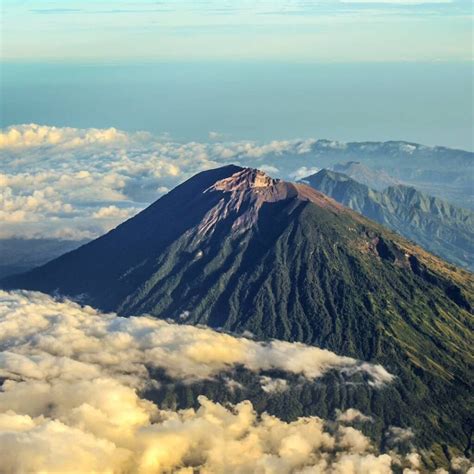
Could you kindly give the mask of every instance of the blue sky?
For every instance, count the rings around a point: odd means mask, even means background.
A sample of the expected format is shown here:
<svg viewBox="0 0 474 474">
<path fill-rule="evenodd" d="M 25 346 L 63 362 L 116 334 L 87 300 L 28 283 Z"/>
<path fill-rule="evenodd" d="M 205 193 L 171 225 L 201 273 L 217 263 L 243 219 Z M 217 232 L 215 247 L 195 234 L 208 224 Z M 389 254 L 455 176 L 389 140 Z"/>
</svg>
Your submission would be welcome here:
<svg viewBox="0 0 474 474">
<path fill-rule="evenodd" d="M 43 61 L 50 60 L 85 61 L 143 61 L 166 60 L 176 61 L 231 60 L 273 60 L 294 62 L 425 61 L 469 61 L 472 54 L 472 15 L 471 2 L 464 0 L 380 0 L 262 1 L 147 1 L 2 0 L 2 56 L 4 60 Z"/>
<path fill-rule="evenodd" d="M 145 130 L 160 134 L 166 133 L 179 141 L 206 140 L 210 131 L 217 131 L 229 139 L 272 140 L 315 137 L 344 140 L 408 140 L 430 145 L 442 145 L 472 149 L 473 104 L 472 21 L 471 2 L 466 0 L 430 0 L 212 1 L 151 1 L 3 0 L 1 20 L 1 92 L 0 127 L 28 123 L 61 126 L 106 128 L 111 126 L 128 131 Z"/>
</svg>

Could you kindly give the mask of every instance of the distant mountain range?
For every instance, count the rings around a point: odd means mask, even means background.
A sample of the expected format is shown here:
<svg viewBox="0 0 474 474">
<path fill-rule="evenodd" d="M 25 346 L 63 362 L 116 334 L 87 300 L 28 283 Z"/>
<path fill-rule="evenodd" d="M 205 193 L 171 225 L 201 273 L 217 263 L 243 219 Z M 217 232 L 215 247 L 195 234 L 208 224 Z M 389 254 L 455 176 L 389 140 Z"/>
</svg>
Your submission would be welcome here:
<svg viewBox="0 0 474 474">
<path fill-rule="evenodd" d="M 304 182 L 334 199 L 340 203 L 392 229 L 405 237 L 414 241 L 428 250 L 457 265 L 474 270 L 474 213 L 469 210 L 458 208 L 438 198 L 432 197 L 418 191 L 412 187 L 401 185 L 390 186 L 382 191 L 377 191 L 343 174 L 324 169 L 313 175 L 304 178 Z M 357 173 L 354 173 L 354 164 L 337 168 L 344 169 L 368 183 L 374 184 L 377 177 L 372 175 L 365 167 L 356 164 Z M 382 182 L 389 182 L 384 178 Z"/>
<path fill-rule="evenodd" d="M 331 168 L 335 171 L 346 175 L 361 183 L 378 190 L 383 190 L 388 187 L 400 184 L 401 183 L 389 175 L 383 170 L 376 171 L 371 169 L 359 162 L 351 161 L 346 163 L 340 163 L 336 164 Z"/>
<path fill-rule="evenodd" d="M 335 379 L 315 409 L 323 416 L 330 409 L 349 404 L 379 419 L 372 435 L 384 449 L 383 433 L 392 425 L 408 427 L 416 434 L 416 445 L 426 449 L 425 464 L 432 467 L 451 456 L 468 453 L 471 441 L 473 357 L 470 339 L 473 327 L 474 278 L 472 274 L 448 264 L 401 237 L 345 207 L 309 186 L 276 180 L 255 169 L 227 166 L 196 175 L 111 232 L 28 273 L 4 279 L 1 285 L 6 288 L 22 288 L 70 296 L 105 310 L 115 310 L 124 315 L 145 313 L 186 323 L 205 324 L 239 333 L 246 331 L 261 339 L 273 338 L 314 344 L 348 356 L 379 363 L 396 376 L 396 380 L 386 389 L 368 391 L 362 387 L 349 389 Z M 298 414 L 297 404 L 292 404 L 292 413 Z"/>
<path fill-rule="evenodd" d="M 433 147 L 402 141 L 372 142 L 341 142 L 321 139 L 313 142 L 302 141 L 296 152 L 278 152 L 261 158 L 263 164 L 278 168 L 281 176 L 290 176 L 292 171 L 297 167 L 333 169 L 336 164 L 351 162 L 358 162 L 376 173 L 389 176 L 400 184 L 409 185 L 429 194 L 446 200 L 462 208 L 474 209 L 474 188 L 472 184 L 474 175 L 474 152 L 437 146 Z M 247 166 L 255 166 L 255 158 L 240 161 Z M 373 182 L 369 186 L 379 189 Z"/>
</svg>

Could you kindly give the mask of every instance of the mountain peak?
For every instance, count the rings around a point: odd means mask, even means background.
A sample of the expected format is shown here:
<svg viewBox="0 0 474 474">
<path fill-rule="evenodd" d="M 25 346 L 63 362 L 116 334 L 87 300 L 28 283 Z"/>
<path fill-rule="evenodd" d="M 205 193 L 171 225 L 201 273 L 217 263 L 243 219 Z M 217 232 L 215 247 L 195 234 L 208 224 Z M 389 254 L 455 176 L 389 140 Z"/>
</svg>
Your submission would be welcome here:
<svg viewBox="0 0 474 474">
<path fill-rule="evenodd" d="M 250 168 L 237 168 L 237 172 L 218 180 L 202 192 L 205 194 L 216 193 L 221 195 L 217 204 L 204 217 L 199 227 L 199 236 L 208 235 L 215 230 L 217 224 L 233 215 L 235 220 L 232 226 L 233 231 L 240 233 L 254 225 L 258 218 L 259 211 L 264 203 L 275 202 L 298 195 L 294 185 L 270 177 L 261 170 Z"/>
<path fill-rule="evenodd" d="M 217 181 L 211 188 L 217 190 L 230 192 L 238 190 L 243 190 L 251 188 L 264 188 L 276 185 L 280 180 L 271 178 L 264 172 L 260 170 L 251 168 L 244 168 L 236 172 L 229 177 Z"/>
<path fill-rule="evenodd" d="M 240 231 L 247 229 L 256 222 L 259 210 L 264 203 L 273 203 L 293 198 L 295 202 L 308 201 L 321 207 L 330 208 L 339 213 L 344 208 L 335 201 L 312 188 L 301 183 L 293 183 L 270 177 L 263 171 L 252 168 L 238 168 L 234 173 L 215 182 L 211 186 L 204 190 L 204 193 L 220 193 L 228 197 L 221 197 L 220 204 L 209 213 L 212 217 L 210 221 L 214 224 L 219 220 L 226 218 L 232 213 L 239 216 L 236 221 L 234 227 Z M 208 219 L 204 219 L 206 230 L 209 226 Z"/>
</svg>

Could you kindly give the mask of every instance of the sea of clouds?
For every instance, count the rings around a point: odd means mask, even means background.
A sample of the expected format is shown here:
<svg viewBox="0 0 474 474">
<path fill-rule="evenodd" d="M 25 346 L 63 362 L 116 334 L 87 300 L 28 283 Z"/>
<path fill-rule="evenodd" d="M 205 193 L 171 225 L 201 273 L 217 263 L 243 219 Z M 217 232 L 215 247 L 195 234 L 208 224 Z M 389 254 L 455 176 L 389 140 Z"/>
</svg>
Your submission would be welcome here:
<svg viewBox="0 0 474 474">
<path fill-rule="evenodd" d="M 198 172 L 232 163 L 258 167 L 273 175 L 296 179 L 317 171 L 317 167 L 304 167 L 288 164 L 284 171 L 273 164 L 273 157 L 287 153 L 301 157 L 309 152 L 314 140 L 275 141 L 264 144 L 249 142 L 220 142 L 218 134 L 211 133 L 208 143 L 178 143 L 167 137 L 155 136 L 145 132 L 125 132 L 114 129 L 88 129 L 62 128 L 30 124 L 9 127 L 0 131 L 0 151 L 2 162 L 0 174 L 0 219 L 3 223 L 0 233 L 0 238 L 16 236 L 79 239 L 96 237 L 139 211 L 181 182 Z"/>
<path fill-rule="evenodd" d="M 354 409 L 338 413 L 336 422 L 313 417 L 300 418 L 290 423 L 266 414 L 257 414 L 250 401 L 224 406 L 199 396 L 199 408 L 178 410 L 162 409 L 143 397 L 143 392 L 161 382 L 150 378 L 150 369 L 161 368 L 169 376 L 185 382 L 208 379 L 239 365 L 257 373 L 271 368 L 313 379 L 320 377 L 330 370 L 366 372 L 370 382 L 379 388 L 394 379 L 383 367 L 362 362 L 314 347 L 277 341 L 264 343 L 215 331 L 207 328 L 178 325 L 147 317 L 123 318 L 111 313 L 105 314 L 67 300 L 58 300 L 39 292 L 0 292 L 0 377 L 3 383 L 0 393 L 0 445 L 1 471 L 7 473 L 33 472 L 163 473 L 168 472 L 191 473 L 198 467 L 202 473 L 368 473 L 390 473 L 395 465 L 404 468 L 406 473 L 417 472 L 421 458 L 415 451 L 404 457 L 394 452 L 379 454 L 367 437 L 350 425 L 354 421 L 372 422 L 370 418 Z M 263 390 L 285 389 L 281 380 L 265 376 L 261 380 Z M 402 436 L 410 436 L 410 430 L 401 430 Z"/>
</svg>

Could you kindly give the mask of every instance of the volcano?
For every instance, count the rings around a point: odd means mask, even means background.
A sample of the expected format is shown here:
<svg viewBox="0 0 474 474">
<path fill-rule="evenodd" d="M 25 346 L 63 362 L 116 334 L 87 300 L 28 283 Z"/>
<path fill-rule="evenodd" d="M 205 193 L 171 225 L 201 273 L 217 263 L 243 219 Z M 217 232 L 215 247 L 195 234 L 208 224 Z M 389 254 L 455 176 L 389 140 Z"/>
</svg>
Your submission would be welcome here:
<svg viewBox="0 0 474 474">
<path fill-rule="evenodd" d="M 20 288 L 68 296 L 106 311 L 115 311 L 122 315 L 148 314 L 189 324 L 203 324 L 238 333 L 249 332 L 259 339 L 273 338 L 316 345 L 356 358 L 380 363 L 397 376 L 397 399 L 391 401 L 392 409 L 404 406 L 401 416 L 408 419 L 416 432 L 419 444 L 442 456 L 468 453 L 470 448 L 472 403 L 473 357 L 470 345 L 473 325 L 472 312 L 474 281 L 472 274 L 447 263 L 403 238 L 347 208 L 309 186 L 273 179 L 261 171 L 232 165 L 197 174 L 109 233 L 32 271 L 2 280 L 2 286 L 9 289 Z M 366 410 L 377 413 L 377 396 L 368 403 Z"/>
</svg>

